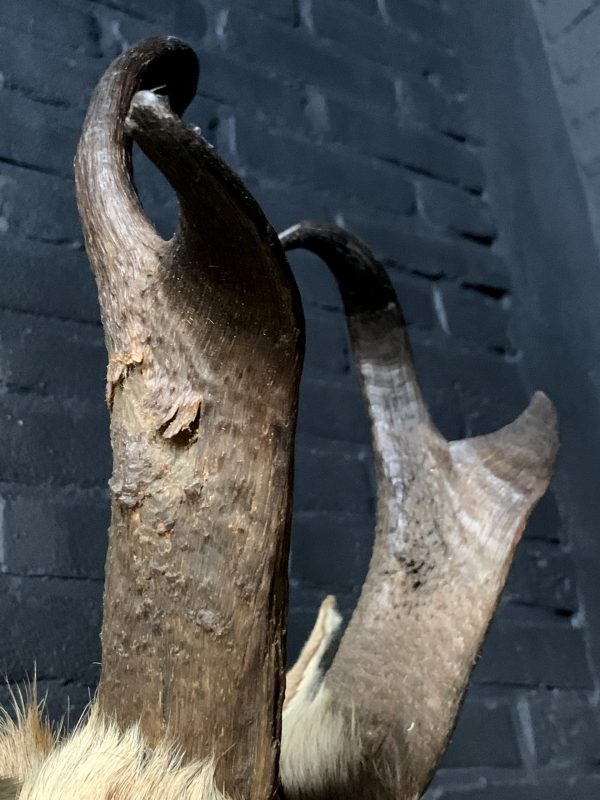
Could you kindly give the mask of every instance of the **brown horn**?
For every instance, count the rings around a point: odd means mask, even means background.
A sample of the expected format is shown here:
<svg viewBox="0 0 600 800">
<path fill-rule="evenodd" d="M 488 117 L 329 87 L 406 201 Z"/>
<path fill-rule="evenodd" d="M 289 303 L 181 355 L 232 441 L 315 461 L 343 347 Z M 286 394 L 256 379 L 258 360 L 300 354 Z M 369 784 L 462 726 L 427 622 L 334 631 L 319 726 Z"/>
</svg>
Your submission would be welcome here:
<svg viewBox="0 0 600 800">
<path fill-rule="evenodd" d="M 188 757 L 215 757 L 217 785 L 232 795 L 263 800 L 276 792 L 284 661 L 282 638 L 287 602 L 287 569 L 293 452 L 298 386 L 303 350 L 303 318 L 297 289 L 277 237 L 252 197 L 199 133 L 178 118 L 196 88 L 197 64 L 193 51 L 174 38 L 147 40 L 125 52 L 105 73 L 91 102 L 76 158 L 77 193 L 88 253 L 98 284 L 109 359 L 107 393 L 111 408 L 111 439 L 113 450 L 112 517 L 106 575 L 99 703 L 122 727 L 139 722 L 150 743 L 169 732 Z M 131 136 L 169 180 L 181 201 L 180 229 L 171 241 L 163 241 L 140 210 L 131 179 Z"/>
<path fill-rule="evenodd" d="M 354 743 L 356 754 L 352 769 L 330 764 L 320 780 L 323 791 L 310 797 L 344 796 L 344 791 L 365 798 L 414 800 L 422 795 L 446 746 L 476 656 L 495 608 L 517 543 L 532 509 L 548 486 L 558 447 L 555 410 L 545 395 L 537 392 L 526 411 L 512 424 L 490 435 L 448 443 L 433 425 L 418 385 L 402 314 L 386 272 L 362 243 L 337 227 L 304 222 L 280 235 L 285 249 L 307 248 L 325 260 L 338 281 L 345 308 L 355 362 L 369 410 L 377 477 L 378 506 L 375 545 L 361 597 L 324 682 L 322 695 L 328 693 L 328 725 L 333 709 L 346 720 L 346 740 Z M 301 796 L 303 788 L 300 779 L 295 786 Z M 310 783 L 310 768 L 302 779 Z"/>
</svg>

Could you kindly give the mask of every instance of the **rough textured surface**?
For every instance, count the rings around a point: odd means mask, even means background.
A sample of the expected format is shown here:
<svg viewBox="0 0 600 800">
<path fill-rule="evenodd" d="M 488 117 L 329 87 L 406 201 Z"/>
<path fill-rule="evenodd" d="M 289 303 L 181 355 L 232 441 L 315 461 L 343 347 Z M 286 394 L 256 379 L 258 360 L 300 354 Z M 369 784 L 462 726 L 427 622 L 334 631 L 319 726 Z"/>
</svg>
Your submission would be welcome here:
<svg viewBox="0 0 600 800">
<path fill-rule="evenodd" d="M 244 186 L 193 127 L 184 124 L 179 116 L 195 91 L 198 67 L 194 52 L 175 37 L 151 37 L 128 49 L 104 74 L 92 98 L 75 158 L 77 199 L 88 255 L 97 281 L 108 355 L 106 398 L 111 411 L 112 509 L 103 611 L 100 707 L 123 727 L 137 724 L 151 743 L 169 734 L 189 758 L 215 759 L 216 781 L 228 794 L 256 798 L 272 797 L 277 791 L 280 720 L 285 670 L 283 633 L 287 616 L 287 572 L 291 515 L 294 441 L 304 341 L 303 317 L 298 290 L 275 233 Z M 168 242 L 161 238 L 141 211 L 131 179 L 131 136 L 167 178 L 181 203 L 181 218 L 177 232 Z"/>
<path fill-rule="evenodd" d="M 508 265 L 490 239 L 488 186 L 481 167 L 486 151 L 469 82 L 463 82 L 458 40 L 450 17 L 435 0 L 325 0 L 301 2 L 112 0 L 32 0 L 6 4 L 0 19 L 0 94 L 5 108 L 0 134 L 0 373 L 1 389 L 0 669 L 16 680 L 37 658 L 39 679 L 55 716 L 63 713 L 67 694 L 80 710 L 97 678 L 102 575 L 109 505 L 106 484 L 110 470 L 108 419 L 103 399 L 105 364 L 94 282 L 85 257 L 75 209 L 72 162 L 85 109 L 99 76 L 124 46 L 148 35 L 172 33 L 190 42 L 201 58 L 200 93 L 187 114 L 240 172 L 278 230 L 306 217 L 347 223 L 385 261 L 409 322 L 420 380 L 435 420 L 447 439 L 489 431 L 511 420 L 527 402 L 521 371 L 524 353 L 551 334 L 549 327 L 524 335 L 507 334 L 516 308 L 529 305 L 526 287 L 513 291 Z M 595 540 L 593 524 L 571 520 L 569 500 L 546 496 L 528 527 L 444 763 L 430 796 L 471 800 L 594 798 L 598 796 L 597 756 L 600 749 L 595 671 L 588 660 L 589 625 L 599 614 L 592 598 L 585 609 L 573 565 L 574 529 Z M 367 425 L 348 357 L 347 339 L 334 282 L 315 258 L 292 258 L 307 309 L 307 362 L 301 397 L 291 577 L 290 651 L 295 656 L 313 624 L 321 598 L 333 591 L 345 616 L 354 605 L 371 549 L 374 501 Z M 176 203 L 170 192 L 139 159 L 139 183 L 145 205 L 163 233 L 174 229 Z M 525 214 L 522 231 L 534 255 L 550 227 L 562 241 L 574 239 L 559 217 L 532 238 Z M 549 2 L 543 5 L 559 16 L 572 6 L 576 15 L 595 4 Z M 448 219 L 447 189 L 465 200 Z M 501 234 L 510 223 L 492 203 L 492 216 Z M 563 298 L 562 263 L 551 274 Z M 544 192 L 572 203 L 559 184 Z M 562 140 L 549 156 L 557 163 L 568 145 Z M 585 392 L 580 399 L 582 421 L 592 406 Z M 515 127 L 511 102 L 505 139 Z M 540 258 L 556 258 L 556 241 Z M 526 277 L 532 261 L 527 259 L 517 270 Z M 592 459 L 581 474 L 597 475 Z M 576 348 L 566 359 L 575 365 L 581 354 Z M 597 492 L 590 490 L 578 502 L 588 504 Z M 537 94 L 527 96 L 529 108 L 537 109 Z M 575 348 L 590 338 L 577 331 Z M 503 171 L 513 180 L 514 160 Z M 473 202 L 480 210 L 468 225 Z"/>
<path fill-rule="evenodd" d="M 598 93 L 598 71 L 600 67 L 600 52 L 598 48 L 598 38 L 600 31 L 600 8 L 596 0 L 579 0 L 565 4 L 551 0 L 532 0 L 531 5 L 538 25 L 540 38 L 547 56 L 552 82 L 556 91 L 556 97 L 570 143 L 573 157 L 589 211 L 596 248 L 600 248 L 600 110 L 600 99 Z"/>
<path fill-rule="evenodd" d="M 517 419 L 494 433 L 447 442 L 433 423 L 418 384 L 404 318 L 384 268 L 358 239 L 336 226 L 307 222 L 291 227 L 281 238 L 287 249 L 306 248 L 324 260 L 338 282 L 348 323 L 353 357 L 370 418 L 377 485 L 377 520 L 373 555 L 359 600 L 324 683 L 334 702 L 355 721 L 363 746 L 363 760 L 340 796 L 356 793 L 367 799 L 422 797 L 444 752 L 481 643 L 496 608 L 516 546 L 534 506 L 547 489 L 555 464 L 558 446 L 557 419 L 552 403 L 540 392 Z"/>
</svg>

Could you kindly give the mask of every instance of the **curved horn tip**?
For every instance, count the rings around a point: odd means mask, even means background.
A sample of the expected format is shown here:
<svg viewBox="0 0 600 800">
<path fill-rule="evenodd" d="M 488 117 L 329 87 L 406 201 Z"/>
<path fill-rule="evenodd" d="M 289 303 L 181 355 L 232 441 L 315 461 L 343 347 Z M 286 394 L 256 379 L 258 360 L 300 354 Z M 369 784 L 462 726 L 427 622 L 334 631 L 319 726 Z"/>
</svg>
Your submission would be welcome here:
<svg viewBox="0 0 600 800">
<path fill-rule="evenodd" d="M 141 69 L 141 84 L 138 89 L 153 90 L 159 88 L 168 97 L 171 108 L 177 115 L 181 115 L 193 98 L 196 92 L 200 69 L 197 55 L 190 45 L 175 36 L 166 36 L 162 37 L 149 37 L 131 46 L 114 64 L 123 59 L 127 62 L 139 62 Z"/>
<path fill-rule="evenodd" d="M 286 229 L 277 235 L 284 246 L 291 244 L 303 245 L 305 238 L 318 239 L 331 242 L 340 241 L 348 244 L 352 243 L 360 246 L 366 248 L 365 244 L 345 228 L 337 224 L 309 219 L 304 219 Z"/>
<path fill-rule="evenodd" d="M 142 123 L 142 117 L 145 112 L 149 112 L 154 116 L 168 118 L 170 110 L 164 97 L 157 95 L 153 90 L 140 90 L 133 96 L 127 116 L 125 120 L 125 130 L 132 136 Z"/>
<path fill-rule="evenodd" d="M 545 419 L 547 424 L 551 424 L 556 428 L 558 425 L 558 417 L 554 404 L 546 394 L 541 390 L 535 391 L 527 408 L 524 413 L 534 413 L 541 418 Z"/>
<path fill-rule="evenodd" d="M 505 431 L 522 447 L 527 447 L 543 462 L 547 463 L 552 468 L 558 451 L 559 443 L 559 434 L 558 415 L 554 404 L 543 391 L 538 390 L 534 393 L 528 406 L 512 423 L 497 433 Z"/>
<path fill-rule="evenodd" d="M 477 455 L 478 460 L 483 462 L 516 487 L 520 487 L 527 496 L 534 495 L 538 497 L 546 488 L 553 473 L 559 447 L 558 418 L 554 405 L 543 392 L 538 391 L 533 396 L 527 408 L 511 423 L 492 433 L 450 443 L 451 452 L 456 463 L 462 461 L 466 452 Z"/>
</svg>

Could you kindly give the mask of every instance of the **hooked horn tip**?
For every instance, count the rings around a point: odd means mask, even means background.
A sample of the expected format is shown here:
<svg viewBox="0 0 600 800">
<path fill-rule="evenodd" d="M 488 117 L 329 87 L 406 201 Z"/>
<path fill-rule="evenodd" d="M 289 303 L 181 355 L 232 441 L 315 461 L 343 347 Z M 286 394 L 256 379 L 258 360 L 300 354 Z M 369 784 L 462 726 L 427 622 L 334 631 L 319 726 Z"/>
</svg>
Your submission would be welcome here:
<svg viewBox="0 0 600 800">
<path fill-rule="evenodd" d="M 199 62 L 196 54 L 190 46 L 174 35 L 164 37 L 151 37 L 141 41 L 124 54 L 128 59 L 139 59 L 143 64 L 140 89 L 152 91 L 159 90 L 168 97 L 170 106 L 174 113 L 181 115 L 195 95 L 199 76 Z"/>
<path fill-rule="evenodd" d="M 490 434 L 449 443 L 454 460 L 458 463 L 462 462 L 467 453 L 471 454 L 466 460 L 471 463 L 471 457 L 476 456 L 477 462 L 485 464 L 487 471 L 491 471 L 518 490 L 526 497 L 537 498 L 544 492 L 553 473 L 559 446 L 557 413 L 553 404 L 543 392 L 538 391 L 533 396 L 528 406 L 513 422 Z"/>
<path fill-rule="evenodd" d="M 540 464 L 545 466 L 548 474 L 552 472 L 558 451 L 559 443 L 559 432 L 557 411 L 553 403 L 543 391 L 538 390 L 534 394 L 528 406 L 516 420 L 504 430 L 510 431 L 511 437 L 516 441 L 521 440 L 521 447 L 527 447 L 536 458 Z"/>
</svg>

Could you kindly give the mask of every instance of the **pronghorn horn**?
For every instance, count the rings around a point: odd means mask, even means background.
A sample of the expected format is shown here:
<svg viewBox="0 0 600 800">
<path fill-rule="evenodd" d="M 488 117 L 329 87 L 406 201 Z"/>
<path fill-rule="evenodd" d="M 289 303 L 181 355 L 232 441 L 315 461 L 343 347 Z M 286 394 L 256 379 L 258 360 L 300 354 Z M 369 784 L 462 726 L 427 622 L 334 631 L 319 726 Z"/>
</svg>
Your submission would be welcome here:
<svg viewBox="0 0 600 800">
<path fill-rule="evenodd" d="M 104 602 L 102 673 L 99 694 L 100 707 L 124 726 L 138 722 L 151 745 L 167 732 L 189 757 L 215 758 L 217 784 L 233 796 L 259 800 L 274 796 L 278 783 L 277 769 L 284 662 L 282 639 L 287 603 L 287 569 L 293 450 L 298 386 L 303 350 L 303 319 L 298 293 L 278 239 L 253 198 L 194 128 L 186 126 L 178 117 L 194 93 L 198 68 L 193 51 L 174 38 L 147 40 L 125 52 L 105 73 L 92 100 L 76 158 L 77 193 L 88 253 L 98 284 L 109 359 L 108 380 L 113 455 L 112 516 Z M 170 242 L 162 240 L 140 210 L 131 178 L 131 137 L 165 175 L 177 193 L 181 208 L 180 229 Z M 162 85 L 164 97 L 151 90 Z"/>
<path fill-rule="evenodd" d="M 370 414 L 377 479 L 378 508 L 375 546 L 360 600 L 323 683 L 341 714 L 356 720 L 361 748 L 349 787 L 328 786 L 324 798 L 346 789 L 355 796 L 411 800 L 422 795 L 446 746 L 470 673 L 499 597 L 516 546 L 531 511 L 548 486 L 558 447 L 555 409 L 545 395 L 537 393 L 518 420 L 493 434 L 448 443 L 433 425 L 418 385 L 402 314 L 386 272 L 361 242 L 337 227 L 306 222 L 285 231 L 280 238 L 286 249 L 306 248 L 322 258 L 334 273 L 342 293 L 356 366 Z"/>
</svg>

